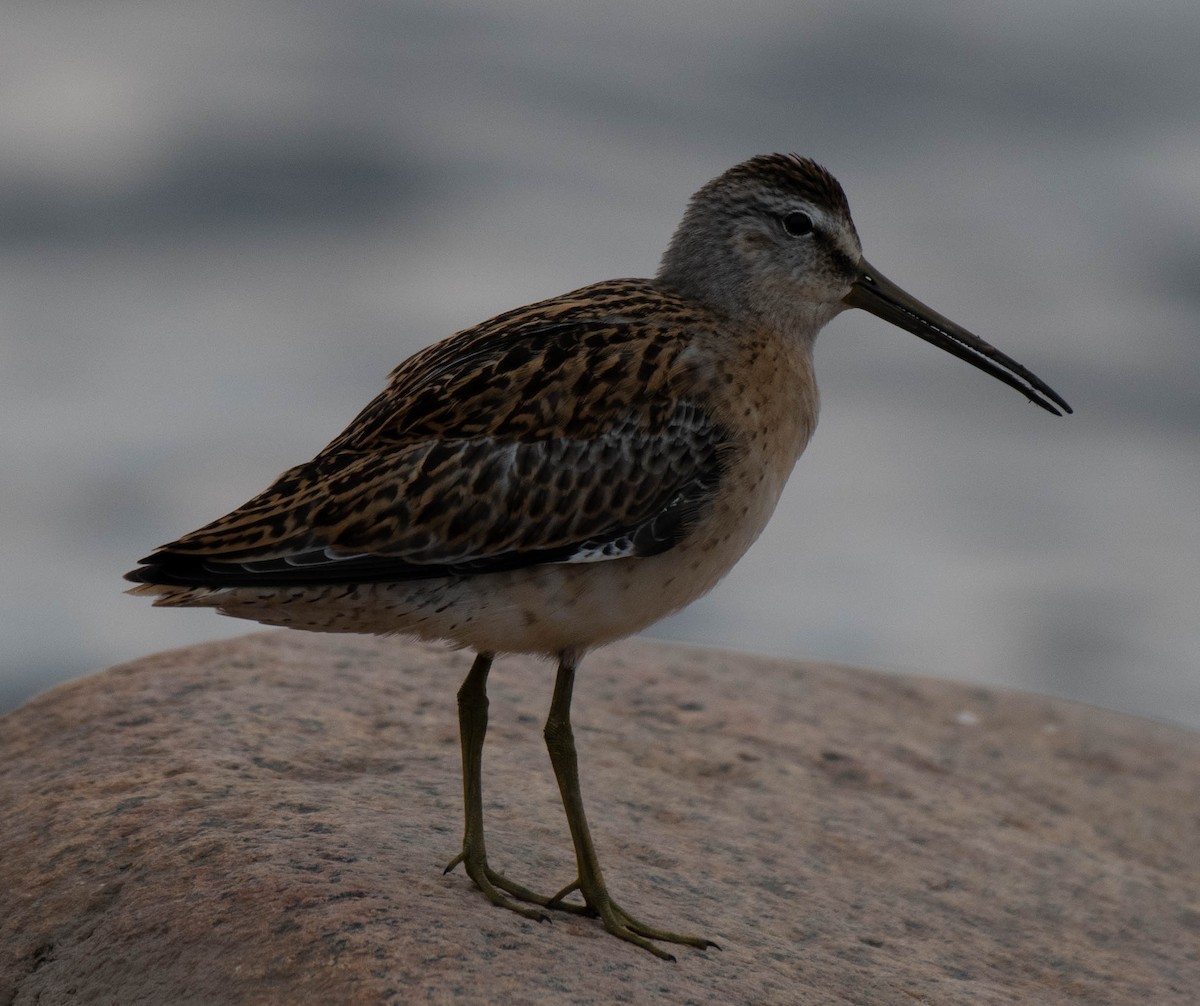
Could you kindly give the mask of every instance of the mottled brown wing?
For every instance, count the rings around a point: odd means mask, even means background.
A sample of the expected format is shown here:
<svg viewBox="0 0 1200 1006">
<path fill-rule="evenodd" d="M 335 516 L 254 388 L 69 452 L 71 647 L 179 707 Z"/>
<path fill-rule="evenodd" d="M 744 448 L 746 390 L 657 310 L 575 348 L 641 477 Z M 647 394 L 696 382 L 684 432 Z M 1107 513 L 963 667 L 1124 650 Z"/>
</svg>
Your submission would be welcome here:
<svg viewBox="0 0 1200 1006">
<path fill-rule="evenodd" d="M 142 582 L 217 585 L 379 581 L 495 571 L 539 563 L 597 561 L 660 552 L 674 545 L 717 488 L 725 434 L 705 413 L 671 393 L 682 343 L 637 299 L 650 294 L 632 281 L 619 281 L 499 317 L 415 356 L 395 371 L 389 387 L 317 458 L 284 474 L 275 484 L 243 507 L 151 555 L 129 578 Z M 597 319 L 597 289 L 619 305 Z"/>
</svg>

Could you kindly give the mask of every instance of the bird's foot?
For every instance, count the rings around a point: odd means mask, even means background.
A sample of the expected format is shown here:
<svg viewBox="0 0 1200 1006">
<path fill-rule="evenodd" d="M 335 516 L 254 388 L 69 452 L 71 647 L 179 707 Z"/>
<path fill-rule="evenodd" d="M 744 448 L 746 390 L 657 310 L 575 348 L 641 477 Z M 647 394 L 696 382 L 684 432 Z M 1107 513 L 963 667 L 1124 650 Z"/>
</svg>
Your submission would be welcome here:
<svg viewBox="0 0 1200 1006">
<path fill-rule="evenodd" d="M 690 946 L 703 950 L 710 948 L 720 949 L 719 944 L 702 937 L 676 933 L 643 923 L 630 914 L 612 899 L 605 886 L 588 884 L 586 891 L 580 880 L 576 880 L 554 896 L 545 907 L 560 909 L 581 908 L 561 900 L 578 889 L 585 901 L 588 914 L 598 915 L 609 933 L 644 949 L 663 960 L 674 961 L 676 957 L 649 941 L 653 940 Z"/>
<path fill-rule="evenodd" d="M 541 895 L 493 870 L 487 862 L 486 854 L 465 848 L 444 868 L 444 873 L 451 873 L 459 864 L 463 865 L 469 877 L 493 904 L 510 910 L 526 918 L 540 922 L 549 921 L 550 916 L 537 908 L 529 908 L 516 902 L 521 901 L 549 909 L 590 916 L 598 914 L 592 908 L 558 900 L 578 885 L 571 885 L 559 894 L 552 897 Z"/>
</svg>

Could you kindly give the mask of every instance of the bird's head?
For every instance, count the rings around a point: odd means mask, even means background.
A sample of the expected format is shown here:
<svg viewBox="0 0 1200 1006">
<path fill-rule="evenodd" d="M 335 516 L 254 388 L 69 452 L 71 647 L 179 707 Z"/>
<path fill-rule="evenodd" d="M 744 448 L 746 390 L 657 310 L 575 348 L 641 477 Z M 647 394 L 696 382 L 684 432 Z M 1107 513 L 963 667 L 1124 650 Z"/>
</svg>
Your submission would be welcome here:
<svg viewBox="0 0 1200 1006">
<path fill-rule="evenodd" d="M 1051 412 L 1071 411 L 1065 401 L 1032 373 L 978 337 L 923 304 L 884 277 L 865 260 L 843 189 L 829 172 L 811 160 L 794 155 L 769 154 L 747 160 L 706 184 L 695 194 L 663 258 L 658 281 L 740 319 L 754 319 L 810 342 L 826 323 L 848 307 L 861 308 L 936 345 L 1019 390 L 1032 401 Z"/>
<path fill-rule="evenodd" d="M 738 165 L 705 185 L 694 195 L 663 259 L 659 278 L 691 296 L 724 308 L 739 317 L 756 317 L 809 336 L 847 306 L 843 302 L 857 278 L 861 247 L 843 190 L 830 173 L 812 161 L 792 155 L 762 155 Z"/>
</svg>

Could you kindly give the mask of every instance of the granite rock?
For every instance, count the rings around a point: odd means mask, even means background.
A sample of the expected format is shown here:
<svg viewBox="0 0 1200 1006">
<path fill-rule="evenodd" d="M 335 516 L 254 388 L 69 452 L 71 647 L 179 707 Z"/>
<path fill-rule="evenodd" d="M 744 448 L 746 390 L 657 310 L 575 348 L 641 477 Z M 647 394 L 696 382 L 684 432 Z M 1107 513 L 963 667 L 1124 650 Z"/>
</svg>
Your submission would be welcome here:
<svg viewBox="0 0 1200 1006">
<path fill-rule="evenodd" d="M 461 795 L 454 697 L 470 655 L 409 642 L 273 632 L 161 654 L 53 689 L 0 721 L 0 1004 L 553 1003 L 940 1004 L 1195 1003 L 1200 995 L 1200 735 L 1072 703 L 938 681 L 631 641 L 590 654 L 576 684 L 574 719 L 591 824 L 614 896 L 645 920 L 712 937 L 723 950 L 680 950 L 673 965 L 608 936 L 594 919 L 560 915 L 542 925 L 490 906 L 461 873 L 441 874 L 460 843 Z M 540 735 L 554 670 L 535 658 L 499 657 L 493 670 L 484 791 L 492 865 L 537 889 L 556 890 L 573 877 L 571 846 Z"/>
</svg>

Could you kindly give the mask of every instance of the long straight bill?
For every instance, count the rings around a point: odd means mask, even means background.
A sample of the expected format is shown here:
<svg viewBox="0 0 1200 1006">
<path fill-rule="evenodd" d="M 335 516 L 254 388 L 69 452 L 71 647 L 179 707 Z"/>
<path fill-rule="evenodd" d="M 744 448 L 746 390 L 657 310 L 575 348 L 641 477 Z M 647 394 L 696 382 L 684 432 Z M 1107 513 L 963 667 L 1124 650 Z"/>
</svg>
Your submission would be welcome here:
<svg viewBox="0 0 1200 1006">
<path fill-rule="evenodd" d="M 913 297 L 862 260 L 860 264 L 860 275 L 844 299 L 846 306 L 860 308 L 913 334 L 964 360 L 1019 391 L 1031 401 L 1055 415 L 1073 412 L 1066 401 L 1036 375 L 982 339 L 941 315 Z"/>
</svg>

